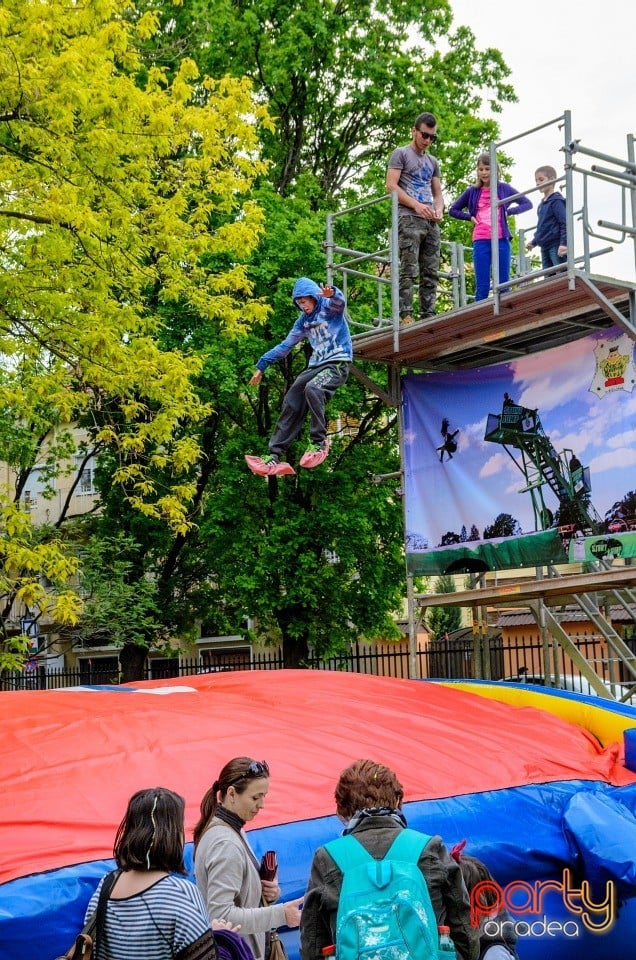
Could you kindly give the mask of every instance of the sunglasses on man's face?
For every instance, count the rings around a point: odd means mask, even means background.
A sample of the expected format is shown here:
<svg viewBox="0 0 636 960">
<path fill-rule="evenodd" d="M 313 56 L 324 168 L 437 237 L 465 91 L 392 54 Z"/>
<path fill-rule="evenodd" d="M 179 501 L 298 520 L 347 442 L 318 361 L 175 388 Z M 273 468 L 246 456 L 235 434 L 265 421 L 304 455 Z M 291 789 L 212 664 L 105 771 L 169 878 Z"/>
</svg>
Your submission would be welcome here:
<svg viewBox="0 0 636 960">
<path fill-rule="evenodd" d="M 233 780 L 228 786 L 246 779 L 251 779 L 269 777 L 269 769 L 268 764 L 264 761 L 251 761 L 246 770 Z"/>
<path fill-rule="evenodd" d="M 434 144 L 437 140 L 437 134 L 426 131 L 419 129 L 416 130 L 423 139 L 427 139 Z"/>
</svg>

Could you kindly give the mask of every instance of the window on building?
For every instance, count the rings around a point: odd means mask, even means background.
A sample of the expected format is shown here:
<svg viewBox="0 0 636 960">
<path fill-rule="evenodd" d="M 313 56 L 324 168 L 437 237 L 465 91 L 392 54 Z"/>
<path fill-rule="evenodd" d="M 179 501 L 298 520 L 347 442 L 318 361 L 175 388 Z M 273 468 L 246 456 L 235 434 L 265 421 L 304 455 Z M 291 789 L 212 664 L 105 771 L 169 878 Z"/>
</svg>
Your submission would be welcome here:
<svg viewBox="0 0 636 960">
<path fill-rule="evenodd" d="M 151 658 L 149 661 L 150 679 L 164 679 L 176 677 L 180 676 L 180 663 L 176 656 L 171 658 Z"/>
<path fill-rule="evenodd" d="M 30 512 L 38 507 L 38 503 L 46 486 L 42 478 L 43 472 L 42 468 L 38 467 L 33 467 L 30 472 L 28 479 L 28 488 L 23 489 L 22 500 L 26 511 Z"/>
<path fill-rule="evenodd" d="M 82 468 L 83 456 L 75 455 L 75 463 L 78 471 L 81 467 L 81 472 L 77 486 L 77 493 L 80 495 L 90 495 L 96 492 L 93 482 L 94 478 L 94 457 L 90 458 Z"/>
<path fill-rule="evenodd" d="M 205 671 L 211 672 L 227 670 L 246 669 L 250 669 L 252 652 L 250 645 L 239 647 L 218 647 L 200 650 L 200 660 Z"/>
</svg>

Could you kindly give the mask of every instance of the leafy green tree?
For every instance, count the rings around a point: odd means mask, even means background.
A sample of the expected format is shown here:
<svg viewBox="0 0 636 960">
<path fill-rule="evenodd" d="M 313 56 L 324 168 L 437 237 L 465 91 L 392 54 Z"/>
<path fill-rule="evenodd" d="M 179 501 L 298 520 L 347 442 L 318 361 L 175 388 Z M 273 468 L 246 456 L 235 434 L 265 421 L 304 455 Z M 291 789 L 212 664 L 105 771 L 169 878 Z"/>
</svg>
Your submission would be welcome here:
<svg viewBox="0 0 636 960">
<path fill-rule="evenodd" d="M 474 153 L 497 134 L 496 122 L 481 115 L 487 105 L 496 113 L 504 102 L 516 99 L 507 79 L 509 72 L 498 50 L 478 51 L 472 31 L 462 26 L 453 31 L 451 5 L 445 2 L 358 3 L 286 2 L 274 5 L 264 0 L 240 3 L 224 0 L 199 56 L 207 71 L 249 75 L 276 119 L 275 135 L 264 134 L 264 153 L 271 163 L 272 183 L 285 202 L 262 201 L 266 214 L 266 232 L 252 269 L 257 291 L 275 307 L 254 360 L 266 345 L 281 339 L 290 325 L 287 298 L 295 277 L 301 274 L 323 276 L 324 260 L 315 242 L 324 236 L 324 211 L 341 208 L 364 197 L 383 194 L 387 159 L 393 147 L 409 138 L 415 109 L 432 109 L 438 117 L 441 135 L 437 150 L 449 191 L 474 168 Z M 388 209 L 372 208 L 344 223 L 343 245 L 362 250 L 377 249 L 386 237 Z M 276 417 L 281 395 L 266 384 L 259 402 L 259 435 L 265 440 Z M 350 311 L 354 319 L 365 319 L 358 292 L 352 281 L 348 293 Z M 290 385 L 300 366 L 293 358 L 282 366 L 285 387 Z M 385 372 L 371 367 L 365 371 L 386 387 Z"/>
<path fill-rule="evenodd" d="M 0 574 L 0 670 L 16 668 L 22 661 L 27 649 L 27 639 L 16 625 L 10 613 L 20 604 L 37 621 L 44 615 L 63 623 L 77 623 L 81 606 L 79 599 L 70 586 L 77 567 L 77 560 L 67 554 L 59 540 L 43 531 L 34 530 L 28 515 L 6 499 L 0 503 L 0 541 L 1 549 Z"/>
<path fill-rule="evenodd" d="M 80 533 L 81 564 L 78 577 L 79 585 L 78 591 L 83 601 L 81 620 L 74 626 L 61 626 L 60 633 L 61 638 L 88 645 L 114 645 L 120 648 L 119 656 L 123 683 L 141 677 L 149 647 L 170 649 L 169 639 L 160 615 L 157 582 L 151 578 L 143 575 L 143 568 L 138 567 L 131 558 L 133 542 L 123 535 L 87 538 L 77 523 L 74 528 Z"/>
<path fill-rule="evenodd" d="M 155 520 L 127 507 L 105 461 L 97 482 L 102 486 L 105 508 L 103 530 L 114 522 L 132 536 L 137 547 L 127 549 L 127 556 L 157 582 L 163 622 L 179 635 L 189 634 L 195 622 L 202 621 L 204 634 L 243 632 L 247 618 L 256 618 L 259 632 L 282 644 L 287 665 L 302 662 L 310 647 L 319 652 L 337 650 L 359 636 L 398 636 L 390 614 L 400 606 L 404 569 L 400 499 L 391 484 L 373 484 L 374 474 L 395 472 L 399 461 L 393 417 L 378 399 L 367 397 L 355 380 L 338 392 L 338 404 L 333 411 L 339 418 L 328 465 L 314 473 L 304 471 L 282 483 L 254 478 L 245 467 L 244 452 L 264 448 L 272 425 L 272 407 L 279 402 L 290 375 L 287 364 L 269 371 L 264 390 L 248 391 L 245 384 L 253 367 L 251 358 L 218 349 L 206 359 L 201 388 L 215 410 L 203 422 L 199 442 L 205 455 L 196 472 L 195 521 L 187 531 L 175 534 Z"/>
<path fill-rule="evenodd" d="M 169 350 L 160 341 L 165 311 L 194 310 L 200 324 L 213 324 L 223 337 L 239 336 L 267 316 L 267 306 L 254 297 L 245 264 L 262 228 L 262 215 L 248 194 L 255 178 L 266 171 L 259 152 L 259 128 L 270 121 L 247 79 L 204 78 L 191 58 L 182 57 L 170 77 L 156 64 L 147 70 L 138 52 L 158 30 L 158 15 L 150 10 L 136 17 L 129 3 L 118 0 L 36 4 L 7 0 L 0 14 L 0 173 L 4 187 L 0 208 L 0 240 L 3 270 L 0 274 L 0 458 L 15 470 L 16 483 L 0 492 L 2 559 L 6 599 L 3 616 L 10 617 L 16 601 L 28 602 L 40 561 L 20 549 L 26 534 L 15 510 L 30 470 L 37 464 L 52 482 L 62 454 L 73 454 L 73 435 L 62 426 L 79 421 L 90 425 L 94 451 L 111 451 L 114 482 L 122 485 L 131 504 L 182 532 L 188 528 L 195 486 L 188 478 L 200 455 L 194 431 L 184 430 L 207 413 L 193 382 L 203 363 L 183 340 Z M 58 571 L 48 579 L 57 582 L 67 560 L 59 540 L 52 536 L 41 547 Z M 157 488 L 150 475 L 158 468 L 171 471 L 171 485 Z"/>
<path fill-rule="evenodd" d="M 460 543 L 461 539 L 460 535 L 453 531 L 447 531 L 441 538 L 440 542 L 440 546 L 446 546 Z"/>
<path fill-rule="evenodd" d="M 605 513 L 605 520 L 608 522 L 618 517 L 623 519 L 627 518 L 627 520 L 636 521 L 636 490 L 625 493 L 623 497 L 615 502 Z"/>
<path fill-rule="evenodd" d="M 115 400 L 121 422 L 132 425 L 118 449 L 135 451 L 138 462 L 123 466 L 120 479 L 134 478 L 147 505 L 154 502 L 150 490 L 144 488 L 144 448 L 148 439 L 158 443 L 177 471 L 197 455 L 188 437 L 174 438 L 175 423 L 200 416 L 200 404 L 190 382 L 201 361 L 179 350 L 163 351 L 156 342 L 161 313 L 149 310 L 148 291 L 159 290 L 158 301 L 194 307 L 202 321 L 215 319 L 234 332 L 266 316 L 265 306 L 244 297 L 251 287 L 240 262 L 254 244 L 261 225 L 259 211 L 243 198 L 255 175 L 265 170 L 258 156 L 257 126 L 246 114 L 265 119 L 246 81 L 213 81 L 200 78 L 194 62 L 184 58 L 170 85 L 159 70 L 149 71 L 144 88 L 134 82 L 141 63 L 135 42 L 156 30 L 156 17 L 148 13 L 133 26 L 121 16 L 129 6 L 117 0 L 104 4 L 91 0 L 80 8 L 59 3 L 26 6 L 13 0 L 4 6 L 5 41 L 0 58 L 0 167 L 5 188 L 0 220 L 5 267 L 0 278 L 0 349 L 7 360 L 0 403 L 12 407 L 21 424 L 43 419 L 44 400 L 54 422 L 71 423 L 85 410 Z M 153 508 L 180 523 L 185 512 L 175 498 L 166 503 L 156 499 Z M 121 435 L 116 417 L 102 425 L 101 442 L 116 445 Z M 205 265 L 205 257 L 239 257 L 239 263 L 213 272 Z M 210 216 L 222 209 L 225 221 L 214 234 L 209 231 Z M 208 93 L 203 105 L 197 99 L 202 87 Z"/>
<path fill-rule="evenodd" d="M 163 27 L 146 56 L 175 70 L 185 49 L 206 75 L 249 77 L 265 101 L 276 122 L 274 130 L 264 132 L 264 152 L 272 164 L 269 176 L 277 191 L 285 196 L 304 196 L 310 205 L 318 206 L 321 199 L 339 197 L 352 178 L 366 195 L 382 189 L 388 155 L 398 143 L 407 141 L 415 114 L 428 108 L 438 117 L 441 136 L 437 149 L 444 166 L 444 183 L 453 193 L 459 181 L 473 172 L 477 153 L 497 134 L 496 120 L 482 116 L 487 111 L 498 114 L 503 104 L 517 99 L 508 80 L 510 72 L 498 49 L 478 50 L 472 30 L 454 23 L 450 0 L 358 0 L 218 0 L 211 9 L 194 0 L 183 0 L 183 4 L 141 4 L 159 17 Z"/>
<path fill-rule="evenodd" d="M 491 525 L 485 527 L 483 533 L 483 538 L 488 539 L 500 537 L 507 537 L 520 535 L 523 531 L 518 521 L 510 515 L 505 513 L 500 513 L 495 519 Z"/>
<path fill-rule="evenodd" d="M 390 613 L 399 609 L 403 589 L 404 565 L 399 501 L 385 484 L 372 484 L 372 474 L 379 466 L 397 467 L 397 451 L 383 450 L 377 422 L 368 417 L 369 441 L 362 444 L 359 433 L 349 441 L 336 439 L 328 468 L 310 473 L 306 471 L 284 483 L 277 480 L 257 481 L 242 472 L 236 479 L 246 511 L 245 522 L 237 526 L 231 491 L 216 490 L 209 516 L 217 561 L 212 557 L 223 596 L 240 596 L 244 610 L 257 618 L 259 628 L 267 631 L 273 640 L 282 642 L 286 665 L 300 664 L 311 646 L 318 653 L 333 652 L 362 637 L 398 638 Z"/>
<path fill-rule="evenodd" d="M 287 665 L 301 663 L 309 648 L 327 652 L 360 636 L 388 636 L 393 630 L 390 613 L 399 605 L 403 575 L 401 503 L 390 484 L 373 484 L 373 477 L 399 469 L 395 412 L 352 378 L 331 403 L 333 451 L 325 468 L 283 482 L 258 480 L 245 471 L 243 453 L 264 451 L 284 393 L 306 361 L 302 348 L 269 372 L 259 390 L 246 389 L 256 358 L 287 333 L 295 314 L 289 298 L 294 280 L 301 274 L 323 279 L 325 213 L 383 192 L 386 163 L 393 146 L 407 141 L 415 112 L 427 108 L 438 114 L 442 135 L 438 150 L 448 190 L 474 166 L 474 153 L 497 132 L 495 121 L 480 116 L 492 96 L 494 109 L 515 96 L 506 81 L 508 71 L 498 51 L 478 52 L 471 31 L 461 27 L 453 32 L 449 3 L 324 3 L 221 0 L 212 8 L 186 0 L 180 7 L 169 3 L 138 6 L 158 17 L 162 28 L 144 42 L 143 68 L 149 75 L 158 63 L 169 77 L 176 75 L 186 49 L 204 74 L 250 78 L 256 94 L 274 117 L 275 129 L 262 129 L 263 155 L 270 165 L 253 194 L 264 217 L 264 231 L 247 273 L 255 300 L 273 308 L 264 325 L 231 344 L 220 337 L 221 325 L 200 316 L 196 304 L 162 303 L 162 342 L 168 350 L 185 343 L 204 361 L 195 381 L 205 416 L 182 430 L 200 453 L 185 472 L 192 495 L 187 529 L 172 531 L 125 509 L 110 466 L 102 474 L 106 519 L 132 535 L 147 574 L 157 579 L 162 617 L 172 630 L 188 632 L 199 619 L 207 632 L 240 632 L 249 617 L 274 641 L 282 643 Z M 387 210 L 369 210 L 343 227 L 343 243 L 355 249 L 375 250 L 385 242 L 387 227 Z M 151 477 L 156 489 L 173 489 L 176 481 L 164 464 L 154 463 Z M 353 284 L 347 293 L 352 316 L 359 320 L 367 309 Z M 386 369 L 364 368 L 383 390 L 389 389 Z"/>
</svg>

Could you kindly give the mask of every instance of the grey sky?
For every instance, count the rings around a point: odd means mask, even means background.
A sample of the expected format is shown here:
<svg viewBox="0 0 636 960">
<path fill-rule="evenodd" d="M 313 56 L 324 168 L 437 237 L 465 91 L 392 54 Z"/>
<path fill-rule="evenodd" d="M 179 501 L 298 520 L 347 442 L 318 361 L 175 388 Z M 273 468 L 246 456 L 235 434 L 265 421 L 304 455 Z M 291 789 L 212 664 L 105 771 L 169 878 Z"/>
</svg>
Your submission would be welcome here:
<svg viewBox="0 0 636 960">
<path fill-rule="evenodd" d="M 618 158 L 627 158 L 627 133 L 636 134 L 636 84 L 634 66 L 634 46 L 636 35 L 636 3 L 617 0 L 558 0 L 545 4 L 511 5 L 508 0 L 451 0 L 455 24 L 469 26 L 474 32 L 479 48 L 492 47 L 499 48 L 512 72 L 510 79 L 520 102 L 505 106 L 500 118 L 502 139 L 509 139 L 571 111 L 573 136 L 584 146 Z M 554 126 L 506 146 L 506 152 L 515 159 L 511 182 L 521 190 L 534 184 L 534 169 L 541 164 L 550 163 L 562 172 L 564 135 Z M 594 272 L 634 281 L 636 271 L 634 243 L 628 239 L 608 255 L 594 260 Z M 589 204 L 593 224 L 600 218 L 615 222 L 621 219 L 620 191 L 597 181 L 590 183 Z M 581 157 L 579 162 L 586 167 L 599 161 Z M 605 242 L 595 241 L 596 248 L 609 245 Z M 536 193 L 531 198 L 536 205 L 540 198 Z M 528 225 L 519 218 L 518 227 Z"/>
</svg>

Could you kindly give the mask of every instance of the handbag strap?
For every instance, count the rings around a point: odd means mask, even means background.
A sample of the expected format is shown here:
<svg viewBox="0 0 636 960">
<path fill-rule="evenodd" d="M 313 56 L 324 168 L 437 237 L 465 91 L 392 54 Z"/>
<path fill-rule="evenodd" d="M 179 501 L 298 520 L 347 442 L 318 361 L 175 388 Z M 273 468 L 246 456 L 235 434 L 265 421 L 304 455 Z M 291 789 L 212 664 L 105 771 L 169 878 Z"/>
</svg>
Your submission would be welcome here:
<svg viewBox="0 0 636 960">
<path fill-rule="evenodd" d="M 120 868 L 107 874 L 103 881 L 99 896 L 97 905 L 94 916 L 96 926 L 95 927 L 94 948 L 93 952 L 96 959 L 100 944 L 106 939 L 105 923 L 106 915 L 106 905 L 115 884 L 121 873 Z"/>
<path fill-rule="evenodd" d="M 260 864 L 254 852 L 251 848 L 242 830 L 237 829 L 231 824 L 223 820 L 218 819 L 216 823 L 209 823 L 204 832 L 206 832 L 213 827 L 223 826 L 229 829 L 238 836 L 248 856 L 248 859 L 252 862 L 260 876 Z"/>
</svg>

